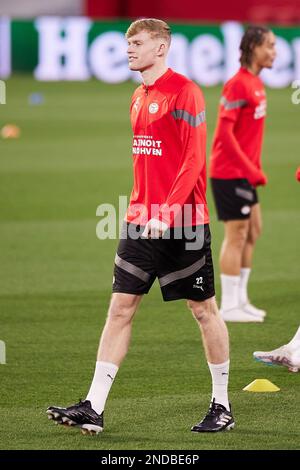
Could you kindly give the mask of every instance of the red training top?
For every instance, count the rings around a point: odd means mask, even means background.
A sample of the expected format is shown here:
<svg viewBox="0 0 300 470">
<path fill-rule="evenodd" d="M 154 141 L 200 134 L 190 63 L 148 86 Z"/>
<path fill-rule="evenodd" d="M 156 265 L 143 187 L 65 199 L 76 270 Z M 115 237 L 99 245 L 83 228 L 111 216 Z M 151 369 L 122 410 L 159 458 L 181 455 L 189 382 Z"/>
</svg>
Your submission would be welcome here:
<svg viewBox="0 0 300 470">
<path fill-rule="evenodd" d="M 140 85 L 133 94 L 130 111 L 133 134 L 133 158 L 134 184 L 126 217 L 127 221 L 139 225 L 145 225 L 150 219 L 154 217 L 165 222 L 170 226 L 185 226 L 200 225 L 209 222 L 206 198 L 206 131 L 204 98 L 198 86 L 186 77 L 169 69 L 151 86 Z"/>
<path fill-rule="evenodd" d="M 266 96 L 264 86 L 260 78 L 250 72 L 245 68 L 241 67 L 237 73 L 225 84 L 221 98 L 217 125 L 214 137 L 211 157 L 210 162 L 210 177 L 221 179 L 229 179 L 244 178 L 248 179 L 251 184 L 255 186 L 266 183 L 266 178 L 261 169 L 261 151 L 263 138 L 264 124 L 264 118 L 266 114 Z"/>
</svg>

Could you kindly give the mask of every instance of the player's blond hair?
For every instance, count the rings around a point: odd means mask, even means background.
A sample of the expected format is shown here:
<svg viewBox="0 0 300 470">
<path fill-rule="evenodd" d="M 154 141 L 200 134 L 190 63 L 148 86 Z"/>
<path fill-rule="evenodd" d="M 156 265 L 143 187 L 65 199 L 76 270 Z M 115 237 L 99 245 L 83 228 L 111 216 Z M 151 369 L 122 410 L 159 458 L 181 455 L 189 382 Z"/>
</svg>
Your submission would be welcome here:
<svg viewBox="0 0 300 470">
<path fill-rule="evenodd" d="M 153 18 L 147 18 L 143 19 L 139 19 L 133 22 L 129 27 L 125 35 L 127 39 L 133 36 L 142 31 L 146 31 L 149 32 L 152 38 L 161 38 L 166 40 L 168 45 L 170 44 L 171 40 L 171 30 L 168 24 L 162 20 Z"/>
</svg>

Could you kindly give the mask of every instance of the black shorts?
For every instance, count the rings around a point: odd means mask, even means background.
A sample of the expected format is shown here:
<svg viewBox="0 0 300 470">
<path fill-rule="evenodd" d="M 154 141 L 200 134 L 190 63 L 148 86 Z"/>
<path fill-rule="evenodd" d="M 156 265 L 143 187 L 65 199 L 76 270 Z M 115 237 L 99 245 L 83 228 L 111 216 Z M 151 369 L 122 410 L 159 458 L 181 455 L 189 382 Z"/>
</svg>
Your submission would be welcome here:
<svg viewBox="0 0 300 470">
<path fill-rule="evenodd" d="M 140 226 L 124 223 L 123 232 L 118 248 L 115 260 L 113 287 L 113 292 L 141 295 L 148 293 L 157 276 L 164 301 L 183 299 L 202 301 L 214 296 L 214 275 L 211 251 L 211 239 L 209 225 L 188 228 L 197 233 L 196 239 L 192 240 L 190 235 L 186 234 L 178 239 L 181 229 L 169 229 L 162 239 L 146 239 L 139 236 L 136 240 L 128 236 L 130 227 L 138 230 Z M 144 230 L 141 226 L 140 234 Z"/>
<path fill-rule="evenodd" d="M 250 184 L 247 179 L 221 179 L 211 178 L 211 183 L 218 219 L 223 221 L 245 219 L 249 219 L 251 211 L 251 206 L 259 202 L 256 189 L 252 186 Z"/>
</svg>

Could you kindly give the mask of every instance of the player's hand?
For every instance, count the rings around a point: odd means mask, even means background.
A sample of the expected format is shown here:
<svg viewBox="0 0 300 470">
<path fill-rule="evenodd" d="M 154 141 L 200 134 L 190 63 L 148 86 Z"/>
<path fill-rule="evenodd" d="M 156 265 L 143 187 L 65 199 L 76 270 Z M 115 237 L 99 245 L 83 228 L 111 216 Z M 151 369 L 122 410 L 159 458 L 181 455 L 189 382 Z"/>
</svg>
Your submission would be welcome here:
<svg viewBox="0 0 300 470">
<path fill-rule="evenodd" d="M 159 238 L 163 237 L 164 234 L 168 228 L 168 225 L 164 222 L 154 218 L 153 218 L 148 221 L 142 234 L 142 237 L 147 238 L 151 238 L 151 239 L 155 238 Z"/>
<path fill-rule="evenodd" d="M 260 172 L 260 177 L 258 183 L 258 185 L 264 186 L 266 185 L 268 181 L 267 177 L 263 171 Z"/>
<path fill-rule="evenodd" d="M 300 183 L 300 168 L 299 166 L 296 172 L 296 178 Z"/>
<path fill-rule="evenodd" d="M 259 186 L 264 186 L 266 185 L 268 180 L 267 181 L 267 176 L 265 175 L 263 171 L 259 170 L 254 177 L 250 182 L 254 187 Z"/>
</svg>

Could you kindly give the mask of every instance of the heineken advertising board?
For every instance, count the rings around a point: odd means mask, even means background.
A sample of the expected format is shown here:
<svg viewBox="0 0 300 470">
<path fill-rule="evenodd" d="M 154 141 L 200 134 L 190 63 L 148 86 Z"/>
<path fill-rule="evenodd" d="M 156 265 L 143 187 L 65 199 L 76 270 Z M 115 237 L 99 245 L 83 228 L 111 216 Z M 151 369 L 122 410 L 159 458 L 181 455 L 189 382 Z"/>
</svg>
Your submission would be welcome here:
<svg viewBox="0 0 300 470">
<path fill-rule="evenodd" d="M 31 21 L 0 18 L 0 78 L 7 78 L 14 73 L 30 72 L 39 80 L 47 81 L 70 80 L 87 80 L 92 77 L 108 83 L 119 83 L 130 79 L 139 81 L 139 74 L 131 72 L 128 68 L 126 53 L 127 44 L 124 34 L 130 22 L 96 22 L 84 17 L 40 17 Z M 217 25 L 172 24 L 172 43 L 169 55 L 169 65 L 175 70 L 189 77 L 203 86 L 213 86 L 224 82 L 233 75 L 239 66 L 239 44 L 244 29 L 242 24 L 233 21 Z M 273 69 L 263 71 L 262 77 L 267 86 L 279 88 L 288 86 L 300 77 L 300 27 L 274 27 L 273 30 L 277 38 L 277 56 Z"/>
</svg>

